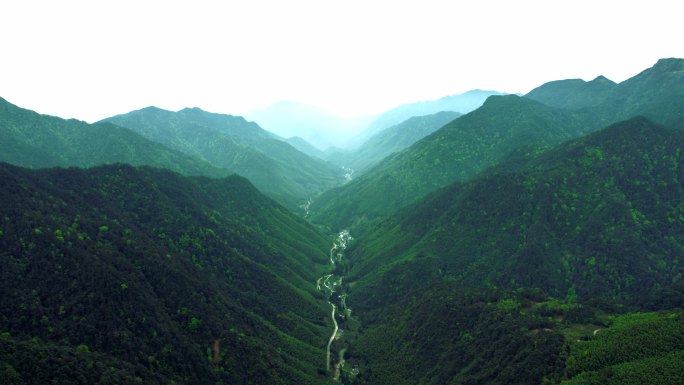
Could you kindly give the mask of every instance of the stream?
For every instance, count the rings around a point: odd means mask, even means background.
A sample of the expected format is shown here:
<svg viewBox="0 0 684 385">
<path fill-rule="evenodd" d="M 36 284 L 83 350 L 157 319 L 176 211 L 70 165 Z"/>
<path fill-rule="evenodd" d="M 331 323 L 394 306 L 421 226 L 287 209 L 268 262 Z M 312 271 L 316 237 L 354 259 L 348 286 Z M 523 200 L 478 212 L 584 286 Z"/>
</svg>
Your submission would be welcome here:
<svg viewBox="0 0 684 385">
<path fill-rule="evenodd" d="M 342 283 L 344 277 L 332 273 L 319 277 L 316 282 L 316 289 L 326 294 L 332 309 L 331 316 L 333 322 L 334 328 L 326 347 L 326 371 L 331 372 L 331 347 L 334 341 L 342 337 L 342 331 L 339 327 L 336 316 L 340 312 L 348 318 L 351 314 L 351 309 L 347 306 L 346 301 L 347 294 L 344 291 Z M 344 230 L 339 232 L 333 241 L 329 254 L 329 261 L 332 266 L 336 266 L 340 264 L 344 261 L 344 252 L 352 238 L 348 230 Z M 339 380 L 341 368 L 344 364 L 343 354 L 346 349 L 343 348 L 340 352 L 337 362 L 334 366 L 332 373 L 335 380 Z"/>
</svg>

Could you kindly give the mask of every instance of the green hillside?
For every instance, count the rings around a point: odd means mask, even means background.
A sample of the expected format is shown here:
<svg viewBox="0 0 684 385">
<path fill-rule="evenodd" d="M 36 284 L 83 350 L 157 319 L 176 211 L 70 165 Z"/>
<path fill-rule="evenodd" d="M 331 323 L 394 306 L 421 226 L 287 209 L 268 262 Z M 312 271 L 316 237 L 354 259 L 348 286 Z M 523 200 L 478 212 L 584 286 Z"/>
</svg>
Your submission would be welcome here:
<svg viewBox="0 0 684 385">
<path fill-rule="evenodd" d="M 573 110 L 582 110 L 590 107 L 605 121 L 612 122 L 626 119 L 638 115 L 644 116 L 657 123 L 672 127 L 684 127 L 684 110 L 682 106 L 684 102 L 684 59 L 672 58 L 660 60 L 652 67 L 645 70 L 633 77 L 617 84 L 603 77 L 599 77 L 589 83 L 578 79 L 549 82 L 531 91 L 525 96 L 548 105 Z"/>
<path fill-rule="evenodd" d="M 373 288 L 373 295 L 360 289 L 358 294 L 366 302 L 379 301 L 388 295 L 380 277 L 397 263 L 421 256 L 437 257 L 432 267 L 469 286 L 482 287 L 537 288 L 553 296 L 588 298 L 602 297 L 614 300 L 635 300 L 652 296 L 681 279 L 683 271 L 679 261 L 684 250 L 684 187 L 682 183 L 684 134 L 658 126 L 642 118 L 635 118 L 609 127 L 587 137 L 567 143 L 534 158 L 516 172 L 487 175 L 462 184 L 453 184 L 400 213 L 364 239 L 352 256 L 354 263 L 353 276 L 360 280 L 359 286 Z"/>
<path fill-rule="evenodd" d="M 533 301 L 522 294 L 491 291 L 472 291 L 450 282 L 438 282 L 423 290 L 409 290 L 406 297 L 384 308 L 382 318 L 369 323 L 364 334 L 351 348 L 348 361 L 361 369 L 356 379 L 359 384 L 389 385 L 430 384 L 526 384 L 541 383 L 544 377 L 555 378 L 560 376 L 562 366 L 559 361 L 564 345 L 564 337 L 560 331 L 561 325 L 557 326 L 538 310 L 533 308 Z"/>
<path fill-rule="evenodd" d="M 626 310 L 681 308 L 684 295 L 682 256 L 684 252 L 684 158 L 680 152 L 684 144 L 684 133 L 659 126 L 641 117 L 622 122 L 519 162 L 504 173 L 489 173 L 464 183 L 453 184 L 408 207 L 358 238 L 350 254 L 351 269 L 347 278 L 349 300 L 367 329 L 350 348 L 349 362 L 362 368 L 357 379 L 361 384 L 541 383 L 554 383 L 572 377 L 572 383 L 604 383 L 596 380 L 610 375 L 614 384 L 629 377 L 642 378 L 663 369 L 657 377 L 675 383 L 684 377 L 676 365 L 683 345 L 681 316 L 640 326 L 619 335 L 635 339 L 632 343 L 596 329 L 619 329 L 620 321 L 612 316 Z M 591 358 L 598 354 L 615 357 L 623 358 Z M 575 342 L 594 338 L 596 342 Z"/>
<path fill-rule="evenodd" d="M 607 329 L 597 329 L 592 338 L 574 341 L 570 346 L 570 351 L 566 360 L 565 372 L 568 380 L 561 382 L 568 385 L 609 384 L 643 384 L 672 385 L 681 384 L 684 374 L 684 312 L 666 312 L 664 313 L 640 313 L 628 314 L 615 318 Z"/>
<path fill-rule="evenodd" d="M 661 59 L 652 67 L 617 85 L 602 77 L 589 82 L 578 80 L 554 81 L 535 89 L 524 98 L 514 96 L 490 97 L 481 108 L 449 124 L 400 153 L 383 161 L 353 182 L 324 194 L 312 204 L 313 220 L 335 228 L 352 226 L 364 220 L 388 215 L 438 189 L 456 181 L 465 181 L 488 167 L 501 162 L 523 147 L 548 147 L 588 133 L 617 121 L 643 115 L 655 122 L 673 128 L 684 128 L 684 63 L 684 59 Z M 534 103 L 532 99 L 544 104 Z"/>
<path fill-rule="evenodd" d="M 591 81 L 587 82 L 580 79 L 572 79 L 553 81 L 536 88 L 524 96 L 528 98 L 539 101 L 550 106 L 571 109 L 580 109 L 584 108 L 595 107 L 603 103 L 615 89 L 617 85 L 612 81 L 602 76 L 600 76 Z"/>
<path fill-rule="evenodd" d="M 211 113 L 195 108 L 173 112 L 151 107 L 110 118 L 104 120 L 130 129 L 151 140 L 210 163 L 216 167 L 230 169 L 247 178 L 263 192 L 294 210 L 309 198 L 318 195 L 323 191 L 339 184 L 343 181 L 343 171 L 337 167 L 318 158 L 308 156 L 264 130 L 252 122 L 248 122 L 242 117 Z"/>
<path fill-rule="evenodd" d="M 444 111 L 457 112 L 461 114 L 466 114 L 480 107 L 490 95 L 503 95 L 502 93 L 495 91 L 475 89 L 459 94 L 446 96 L 439 99 L 415 102 L 401 105 L 391 109 L 374 118 L 366 128 L 348 142 L 346 147 L 355 149 L 362 145 L 372 137 L 388 128 L 402 123 L 409 119 L 415 117 L 431 115 Z"/>
<path fill-rule="evenodd" d="M 24 167 L 37 168 L 62 166 L 91 167 L 104 164 L 119 163 L 126 163 L 134 165 L 146 165 L 169 169 L 187 175 L 226 176 L 230 174 L 228 170 L 215 167 L 210 164 L 150 141 L 128 129 L 108 123 L 90 124 L 76 120 L 67 120 L 41 114 L 15 106 L 0 97 L 0 160 Z"/>
<path fill-rule="evenodd" d="M 329 240 L 305 222 L 261 194 L 245 179 L 235 176 L 223 179 L 188 178 L 163 170 L 114 165 L 90 169 L 51 169 L 34 171 L 0 163 L 0 265 L 0 328 L 1 334 L 0 371 L 18 384 L 55 383 L 158 383 L 197 384 L 216 383 L 255 384 L 319 384 L 327 382 L 318 372 L 325 368 L 324 349 L 330 327 L 327 304 L 319 299 L 313 282 L 326 271 Z"/>
<path fill-rule="evenodd" d="M 385 129 L 370 138 L 360 147 L 349 154 L 346 166 L 361 172 L 366 169 L 377 163 L 386 157 L 394 153 L 405 149 L 414 143 L 459 117 L 461 113 L 450 111 L 444 111 L 429 115 L 412 117 L 403 122 Z"/>
<path fill-rule="evenodd" d="M 552 108 L 531 100 L 512 95 L 490 97 L 482 107 L 455 120 L 401 152 L 389 157 L 360 177 L 345 186 L 330 190 L 314 201 L 311 207 L 313 220 L 337 228 L 349 226 L 360 220 L 388 215 L 432 192 L 453 182 L 467 180 L 486 168 L 495 164 L 519 147 L 528 145 L 543 146 L 554 145 L 598 128 L 586 114 L 575 114 Z"/>
</svg>

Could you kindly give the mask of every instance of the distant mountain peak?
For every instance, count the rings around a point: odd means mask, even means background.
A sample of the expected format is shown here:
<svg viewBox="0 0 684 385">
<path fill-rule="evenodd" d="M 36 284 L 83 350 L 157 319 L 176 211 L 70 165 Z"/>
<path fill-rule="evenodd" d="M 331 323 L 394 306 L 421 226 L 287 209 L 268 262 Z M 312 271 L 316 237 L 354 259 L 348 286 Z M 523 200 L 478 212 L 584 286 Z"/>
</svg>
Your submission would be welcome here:
<svg viewBox="0 0 684 385">
<path fill-rule="evenodd" d="M 187 107 L 177 111 L 180 112 L 208 112 L 198 107 Z"/>
<path fill-rule="evenodd" d="M 599 83 L 612 84 L 616 84 L 615 82 L 609 79 L 602 75 L 600 75 L 596 77 L 596 78 L 589 82 L 590 83 Z"/>
<path fill-rule="evenodd" d="M 648 118 L 639 115 L 626 120 L 614 123 L 603 129 L 586 137 L 586 141 L 600 141 L 606 138 L 610 138 L 614 141 L 616 138 L 627 139 L 637 137 L 641 135 L 647 135 L 655 130 L 660 131 L 665 131 L 664 127 L 653 122 Z"/>
<path fill-rule="evenodd" d="M 154 106 L 148 106 L 132 112 L 168 112 L 168 111 L 158 107 Z"/>
<path fill-rule="evenodd" d="M 513 94 L 510 94 L 506 95 L 492 95 L 487 98 L 483 104 L 483 106 L 490 105 L 493 103 L 498 103 L 502 101 L 514 100 L 518 100 L 522 99 L 521 97 Z"/>
<path fill-rule="evenodd" d="M 650 69 L 655 70 L 662 72 L 679 72 L 684 71 L 684 59 L 678 58 L 663 58 L 658 60 L 656 64 Z"/>
</svg>

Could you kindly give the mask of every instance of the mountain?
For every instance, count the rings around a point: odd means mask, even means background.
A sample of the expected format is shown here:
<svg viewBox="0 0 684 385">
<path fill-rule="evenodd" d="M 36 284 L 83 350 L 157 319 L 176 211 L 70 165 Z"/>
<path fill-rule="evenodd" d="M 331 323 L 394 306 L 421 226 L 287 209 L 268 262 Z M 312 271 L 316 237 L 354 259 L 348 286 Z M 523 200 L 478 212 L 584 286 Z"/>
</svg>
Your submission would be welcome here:
<svg viewBox="0 0 684 385">
<path fill-rule="evenodd" d="M 146 165 L 164 168 L 189 175 L 225 176 L 233 172 L 228 169 L 215 167 L 208 163 L 170 149 L 147 139 L 126 128 L 107 123 L 89 124 L 76 120 L 66 120 L 56 117 L 44 115 L 18 107 L 0 98 L 0 160 L 21 166 L 35 168 L 62 166 L 92 167 L 98 165 L 116 163 L 126 163 L 134 165 Z"/>
<path fill-rule="evenodd" d="M 0 271 L 0 373 L 12 383 L 106 383 L 193 384 L 222 383 L 319 384 L 332 383 L 324 377 L 325 347 L 331 327 L 328 306 L 315 289 L 316 278 L 328 271 L 327 252 L 330 242 L 314 228 L 257 191 L 246 179 L 236 176 L 221 179 L 189 178 L 164 170 L 118 164 L 90 169 L 47 169 L 35 171 L 0 163 L 0 262 L 3 267 Z"/>
<path fill-rule="evenodd" d="M 353 148 L 359 147 L 366 141 L 376 134 L 387 128 L 401 123 L 413 117 L 429 115 L 435 114 L 444 111 L 451 111 L 465 114 L 479 108 L 490 95 L 504 95 L 496 91 L 471 90 L 462 94 L 453 95 L 434 100 L 424 101 L 402 105 L 394 108 L 380 115 L 365 129 L 357 136 L 348 142 L 346 147 Z"/>
<path fill-rule="evenodd" d="M 365 332 L 349 350 L 347 361 L 358 368 L 360 373 L 352 379 L 359 385 L 462 384 L 635 384 L 679 385 L 684 377 L 681 361 L 684 356 L 684 312 L 677 310 L 653 312 L 627 312 L 594 307 L 589 303 L 580 303 L 545 297 L 532 290 L 505 291 L 493 289 L 474 291 L 445 280 L 424 290 L 405 290 L 406 297 L 383 309 L 383 319 L 366 326 Z"/>
<path fill-rule="evenodd" d="M 307 199 L 343 182 L 343 173 L 341 169 L 320 159 L 308 156 L 264 130 L 256 124 L 241 117 L 211 113 L 195 108 L 187 108 L 176 112 L 151 107 L 104 119 L 107 121 L 130 129 L 151 140 L 208 162 L 217 167 L 228 168 L 249 179 L 259 189 L 294 211 Z"/>
<path fill-rule="evenodd" d="M 321 159 L 326 159 L 325 152 L 315 147 L 308 142 L 302 138 L 297 136 L 294 136 L 283 140 L 299 151 L 307 155 Z"/>
<path fill-rule="evenodd" d="M 579 79 L 572 79 L 553 81 L 536 88 L 529 92 L 525 97 L 541 102 L 550 106 L 571 109 L 578 109 L 590 107 L 595 107 L 603 103 L 610 94 L 615 91 L 617 84 L 602 76 L 600 76 L 589 82 Z"/>
<path fill-rule="evenodd" d="M 429 115 L 412 117 L 403 122 L 385 129 L 376 134 L 369 139 L 360 147 L 348 155 L 349 160 L 345 163 L 350 168 L 361 171 L 380 161 L 393 153 L 401 151 L 421 139 L 459 117 L 461 113 L 450 111 L 444 111 Z"/>
<path fill-rule="evenodd" d="M 574 384 L 627 383 L 680 383 L 684 377 L 680 363 L 684 348 L 684 314 L 681 309 L 684 290 L 682 257 L 684 253 L 684 134 L 636 117 L 533 156 L 501 173 L 488 172 L 468 181 L 451 185 L 408 207 L 357 238 L 347 258 L 353 263 L 346 278 L 349 302 L 364 323 L 365 333 L 349 348 L 349 363 L 360 367 L 359 384 L 534 383 L 558 383 L 565 378 Z M 679 309 L 655 313 L 642 312 L 652 307 L 656 310 Z"/>
<path fill-rule="evenodd" d="M 408 296 L 382 309 L 382 318 L 372 323 L 363 322 L 367 330 L 350 349 L 349 362 L 359 366 L 361 370 L 356 383 L 363 385 L 458 384 L 525 384 L 558 383 L 558 381 L 543 382 L 545 378 L 551 379 L 560 378 L 562 367 L 557 364 L 565 343 L 564 335 L 546 320 L 546 314 L 530 306 L 531 300 L 518 293 L 491 292 L 474 292 L 450 282 L 443 282 L 422 290 L 410 290 L 405 292 Z"/>
<path fill-rule="evenodd" d="M 381 275 L 391 271 L 393 265 L 422 256 L 437 258 L 435 266 L 458 282 L 475 287 L 536 288 L 556 297 L 575 296 L 585 299 L 599 297 L 635 301 L 643 296 L 651 296 L 681 279 L 682 269 L 680 258 L 684 250 L 684 158 L 680 152 L 684 142 L 684 133 L 657 125 L 640 116 L 611 126 L 594 134 L 567 143 L 532 158 L 517 170 L 501 174 L 491 173 L 464 183 L 455 183 L 402 211 L 364 241 L 351 256 L 358 287 L 379 285 L 379 296 L 386 299 L 385 286 L 380 285 Z M 373 296 L 359 288 L 359 297 L 371 303 Z"/>
<path fill-rule="evenodd" d="M 684 110 L 682 106 L 684 102 L 684 59 L 672 58 L 659 60 L 654 66 L 619 84 L 615 91 L 605 103 L 605 108 L 614 114 L 614 120 L 623 119 L 637 115 L 642 115 L 658 123 L 674 128 L 684 128 Z"/>
<path fill-rule="evenodd" d="M 681 107 L 684 103 L 684 59 L 670 58 L 659 60 L 654 66 L 643 71 L 635 76 L 620 83 L 616 84 L 603 77 L 599 77 L 591 82 L 586 82 L 577 79 L 558 81 L 547 83 L 531 91 L 525 96 L 551 106 L 575 110 L 585 109 L 591 107 L 607 122 L 622 120 L 638 115 L 642 115 L 658 123 L 673 127 L 684 127 L 684 111 Z"/>
<path fill-rule="evenodd" d="M 547 106 L 535 101 L 513 95 L 501 96 L 490 96 L 482 107 L 453 121 L 404 150 L 387 158 L 364 174 L 346 185 L 324 192 L 311 206 L 313 220 L 338 228 L 347 227 L 361 220 L 387 215 L 454 181 L 465 180 L 504 159 L 508 154 L 522 146 L 551 146 L 598 128 L 589 115 L 576 114 Z"/>
<path fill-rule="evenodd" d="M 572 344 L 566 363 L 567 377 L 573 376 L 570 381 L 563 383 L 568 385 L 591 384 L 621 385 L 626 384 L 665 384 L 676 385 L 681 383 L 684 376 L 684 369 L 681 364 L 684 359 L 684 312 L 668 312 L 627 314 L 617 317 L 608 328 L 599 330 L 592 339 Z"/>
<path fill-rule="evenodd" d="M 369 124 L 373 117 L 342 118 L 319 108 L 310 105 L 288 101 L 281 101 L 264 109 L 246 114 L 245 117 L 256 122 L 267 130 L 285 138 L 299 136 L 322 151 L 331 146 L 339 146 L 352 135 Z"/>
</svg>

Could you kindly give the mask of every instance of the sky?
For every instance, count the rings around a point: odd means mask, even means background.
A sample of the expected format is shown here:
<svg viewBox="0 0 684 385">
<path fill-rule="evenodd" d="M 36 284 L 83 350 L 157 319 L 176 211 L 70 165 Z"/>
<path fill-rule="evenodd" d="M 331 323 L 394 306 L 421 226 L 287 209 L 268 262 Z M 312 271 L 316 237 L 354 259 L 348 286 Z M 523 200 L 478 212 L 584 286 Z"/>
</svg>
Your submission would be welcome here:
<svg viewBox="0 0 684 385">
<path fill-rule="evenodd" d="M 222 0 L 164 1 L 148 0 L 0 0 L 0 96 L 14 104 L 46 114 L 92 121 L 152 105 L 171 110 L 197 106 L 208 111 L 240 115 L 285 99 L 314 105 L 344 117 L 378 113 L 400 104 L 433 99 L 478 88 L 523 94 L 547 81 L 568 78 L 593 79 L 600 74 L 619 82 L 637 74 L 664 57 L 684 57 L 684 29 L 681 22 L 684 6 L 673 0 L 625 1 L 574 0 L 396 1 L 260 0 L 238 1 Z"/>
</svg>

